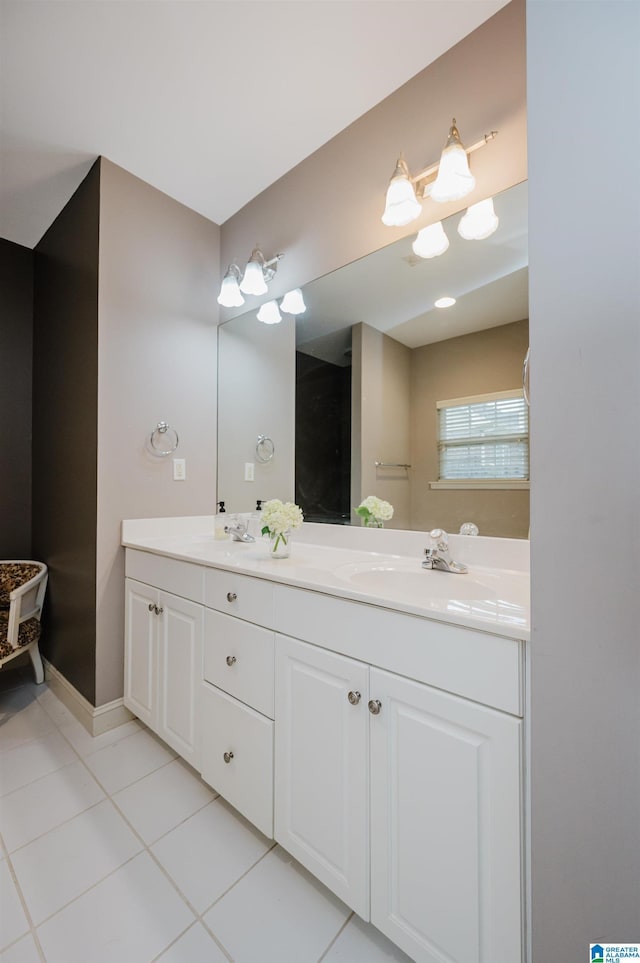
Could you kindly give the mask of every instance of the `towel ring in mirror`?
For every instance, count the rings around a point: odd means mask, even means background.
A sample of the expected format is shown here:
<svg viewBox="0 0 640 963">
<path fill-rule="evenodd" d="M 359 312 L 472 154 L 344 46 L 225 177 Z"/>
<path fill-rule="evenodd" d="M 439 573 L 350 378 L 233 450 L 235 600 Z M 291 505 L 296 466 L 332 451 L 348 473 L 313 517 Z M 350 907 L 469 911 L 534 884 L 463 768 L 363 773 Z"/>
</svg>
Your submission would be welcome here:
<svg viewBox="0 0 640 963">
<path fill-rule="evenodd" d="M 171 454 L 177 449 L 179 441 L 177 431 L 161 420 L 152 431 L 149 438 L 151 448 L 156 455 L 165 456 Z"/>
<path fill-rule="evenodd" d="M 255 451 L 257 460 L 262 463 L 267 463 L 272 459 L 275 451 L 275 447 L 272 439 L 265 435 L 259 435 L 258 437 Z"/>
</svg>

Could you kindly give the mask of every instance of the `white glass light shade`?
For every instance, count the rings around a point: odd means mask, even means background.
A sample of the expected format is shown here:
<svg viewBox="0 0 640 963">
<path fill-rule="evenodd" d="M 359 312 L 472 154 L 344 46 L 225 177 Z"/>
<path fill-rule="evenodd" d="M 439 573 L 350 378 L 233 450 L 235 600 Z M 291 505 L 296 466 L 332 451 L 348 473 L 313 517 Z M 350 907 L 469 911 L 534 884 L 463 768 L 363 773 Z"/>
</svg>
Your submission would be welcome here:
<svg viewBox="0 0 640 963">
<path fill-rule="evenodd" d="M 442 226 L 442 222 L 439 221 L 420 230 L 412 246 L 414 253 L 421 258 L 429 259 L 443 254 L 449 248 L 449 240 Z"/>
<path fill-rule="evenodd" d="M 454 117 L 447 142 L 442 152 L 436 180 L 430 189 L 430 195 L 433 200 L 441 203 L 456 200 L 465 196 L 475 188 L 475 179 L 469 169 L 468 158 L 455 123 Z"/>
<path fill-rule="evenodd" d="M 495 213 L 492 197 L 470 206 L 462 217 L 458 226 L 458 232 L 463 239 L 474 240 L 480 240 L 488 238 L 496 231 L 499 224 L 499 219 Z"/>
<path fill-rule="evenodd" d="M 387 191 L 385 209 L 381 219 L 386 226 L 404 226 L 417 218 L 421 212 L 422 206 L 416 196 L 414 187 L 410 180 L 408 167 L 402 156 L 398 162 Z"/>
<path fill-rule="evenodd" d="M 282 317 L 278 308 L 277 302 L 275 300 L 271 300 L 264 303 L 260 308 L 257 314 L 258 320 L 266 324 L 275 324 L 282 321 Z"/>
<path fill-rule="evenodd" d="M 286 313 L 296 315 L 306 312 L 306 307 L 301 290 L 299 288 L 288 292 L 284 296 L 281 303 L 281 310 Z"/>
<path fill-rule="evenodd" d="M 456 302 L 456 299 L 452 297 L 445 297 L 438 298 L 434 303 L 435 308 L 444 308 L 453 306 Z"/>
<path fill-rule="evenodd" d="M 241 306 L 244 302 L 238 283 L 239 271 L 235 265 L 231 265 L 222 281 L 220 293 L 216 301 L 222 306 L 229 307 Z"/>
<path fill-rule="evenodd" d="M 261 295 L 266 293 L 268 289 L 264 278 L 262 261 L 258 259 L 253 259 L 257 252 L 253 251 L 252 259 L 247 263 L 242 281 L 240 284 L 240 289 L 244 294 Z"/>
</svg>

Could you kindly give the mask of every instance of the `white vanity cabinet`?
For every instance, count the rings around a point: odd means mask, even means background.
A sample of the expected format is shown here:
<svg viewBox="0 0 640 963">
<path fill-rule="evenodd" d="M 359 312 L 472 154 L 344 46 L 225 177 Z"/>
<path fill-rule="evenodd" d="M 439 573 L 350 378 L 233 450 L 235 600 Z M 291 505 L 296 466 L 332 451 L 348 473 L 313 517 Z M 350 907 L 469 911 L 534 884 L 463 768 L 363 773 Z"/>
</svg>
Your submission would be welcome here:
<svg viewBox="0 0 640 963">
<path fill-rule="evenodd" d="M 199 767 L 199 733 L 197 699 L 201 675 L 203 623 L 203 606 L 132 578 L 127 578 L 125 601 L 125 657 L 124 704 L 150 728 L 195 768 Z"/>
<path fill-rule="evenodd" d="M 270 627 L 273 589 L 271 583 L 210 568 L 205 574 L 205 623 L 203 677 L 200 694 L 202 741 L 201 772 L 205 780 L 268 837 L 273 838 L 274 646 L 274 634 Z"/>
<path fill-rule="evenodd" d="M 516 963 L 521 960 L 521 721 L 512 716 L 303 642 L 276 636 L 276 724 L 275 839 L 366 920 L 370 920 L 415 960 L 427 963 Z"/>
</svg>

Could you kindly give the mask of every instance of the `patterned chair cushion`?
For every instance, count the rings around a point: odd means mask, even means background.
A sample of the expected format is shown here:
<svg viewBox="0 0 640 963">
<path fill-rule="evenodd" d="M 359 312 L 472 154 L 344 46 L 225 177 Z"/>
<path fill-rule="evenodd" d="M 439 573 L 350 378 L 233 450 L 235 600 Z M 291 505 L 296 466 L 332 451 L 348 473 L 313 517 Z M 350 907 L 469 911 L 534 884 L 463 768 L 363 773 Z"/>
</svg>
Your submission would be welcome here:
<svg viewBox="0 0 640 963">
<path fill-rule="evenodd" d="M 8 608 L 10 603 L 10 593 L 37 575 L 41 571 L 40 567 L 29 563 L 9 562 L 0 563 L 0 609 Z M 6 626 L 5 628 L 5 639 L 6 637 Z"/>
<path fill-rule="evenodd" d="M 31 618 L 20 624 L 19 629 L 18 642 L 18 646 L 22 647 L 39 639 L 41 631 L 41 622 L 36 618 Z M 0 611 L 0 658 L 4 658 L 11 655 L 15 651 L 7 641 L 8 633 L 8 619 L 9 615 L 8 611 Z"/>
</svg>

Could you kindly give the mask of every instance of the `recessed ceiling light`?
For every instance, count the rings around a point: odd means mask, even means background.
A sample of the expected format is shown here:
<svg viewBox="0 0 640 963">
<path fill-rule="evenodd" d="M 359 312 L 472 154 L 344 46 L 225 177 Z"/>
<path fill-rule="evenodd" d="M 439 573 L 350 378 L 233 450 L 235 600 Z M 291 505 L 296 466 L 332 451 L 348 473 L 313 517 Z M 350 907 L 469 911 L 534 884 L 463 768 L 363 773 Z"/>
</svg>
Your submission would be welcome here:
<svg viewBox="0 0 640 963">
<path fill-rule="evenodd" d="M 440 308 L 444 308 L 452 306 L 456 303 L 456 299 L 451 297 L 443 297 L 435 300 L 435 307 Z"/>
</svg>

